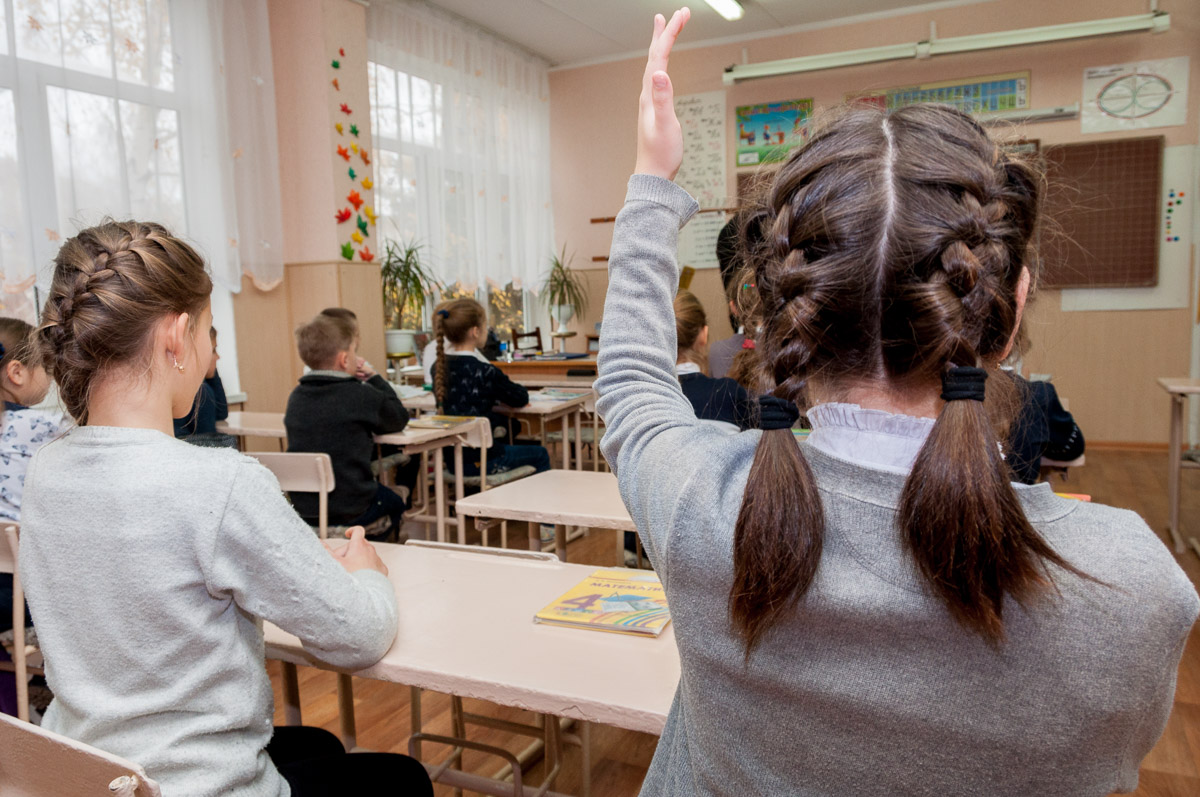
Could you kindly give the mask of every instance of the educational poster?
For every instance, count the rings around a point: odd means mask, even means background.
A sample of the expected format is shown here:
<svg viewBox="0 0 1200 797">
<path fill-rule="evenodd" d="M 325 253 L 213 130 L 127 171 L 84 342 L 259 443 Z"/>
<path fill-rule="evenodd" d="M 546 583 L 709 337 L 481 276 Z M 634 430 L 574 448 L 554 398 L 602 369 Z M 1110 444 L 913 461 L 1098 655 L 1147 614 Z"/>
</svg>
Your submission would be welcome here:
<svg viewBox="0 0 1200 797">
<path fill-rule="evenodd" d="M 809 135 L 809 121 L 813 112 L 812 98 L 789 101 L 742 106 L 736 108 L 736 120 L 738 129 L 737 166 L 748 166 L 783 161 L 791 149 L 804 143 Z"/>
<path fill-rule="evenodd" d="M 1186 124 L 1189 57 L 1181 57 L 1089 68 L 1084 71 L 1082 97 L 1081 132 L 1085 134 L 1181 125 Z"/>
<path fill-rule="evenodd" d="M 919 103 L 937 103 L 950 105 L 966 113 L 986 113 L 1029 108 L 1030 71 L 1023 71 L 966 79 L 960 79 L 847 95 L 846 100 L 873 104 L 889 112 L 898 108 Z"/>
<path fill-rule="evenodd" d="M 723 208 L 726 204 L 727 187 L 725 137 L 725 91 L 716 91 L 676 97 L 674 106 L 682 128 L 684 146 L 683 161 L 675 182 L 689 192 L 699 203 L 702 209 Z M 697 213 L 679 233 L 679 264 L 696 268 L 717 268 L 718 264 L 715 251 L 716 238 L 725 221 L 725 213 Z"/>
</svg>

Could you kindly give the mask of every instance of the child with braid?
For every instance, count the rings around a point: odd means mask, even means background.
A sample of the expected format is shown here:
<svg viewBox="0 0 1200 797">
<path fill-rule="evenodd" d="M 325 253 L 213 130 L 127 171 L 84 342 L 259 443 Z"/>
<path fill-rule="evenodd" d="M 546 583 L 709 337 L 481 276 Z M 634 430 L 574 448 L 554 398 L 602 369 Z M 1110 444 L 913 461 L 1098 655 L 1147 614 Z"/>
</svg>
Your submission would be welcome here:
<svg viewBox="0 0 1200 797">
<path fill-rule="evenodd" d="M 1132 512 L 1056 497 L 1048 485 L 1013 485 L 999 446 L 1012 408 L 1010 380 L 994 377 L 1015 337 L 1037 263 L 1030 246 L 1036 226 L 1040 181 L 1031 168 L 1007 155 L 972 118 L 946 106 L 914 105 L 891 112 L 855 107 L 830 118 L 780 167 L 753 221 L 767 232 L 748 256 L 758 294 L 756 359 L 770 393 L 759 400 L 761 430 L 728 435 L 699 424 L 674 375 L 676 343 L 670 303 L 678 283 L 676 235 L 698 204 L 673 182 L 684 151 L 666 66 L 670 49 L 689 14 L 685 8 L 667 21 L 657 16 L 640 101 L 636 171 L 615 226 L 596 386 L 608 431 L 601 445 L 669 600 L 682 667 L 678 690 L 641 794 L 646 795 L 1102 795 L 1136 788 L 1139 764 L 1160 735 L 1170 712 L 1180 655 L 1200 607 L 1195 589 L 1159 538 Z M 803 406 L 814 430 L 800 446 L 789 430 Z"/>
<path fill-rule="evenodd" d="M 287 503 L 274 476 L 256 461 L 233 450 L 192 446 L 174 438 L 172 419 L 189 410 L 210 363 L 211 282 L 196 251 L 155 223 L 107 222 L 67 240 L 56 257 L 54 275 L 37 335 L 44 361 L 78 427 L 38 450 L 27 473 L 22 511 L 21 575 L 46 661 L 46 678 L 56 697 L 45 714 L 44 727 L 141 763 L 168 795 L 329 795 L 387 793 L 433 795 L 423 766 L 402 755 L 348 755 L 334 735 L 313 727 L 272 729 L 272 687 L 263 663 L 263 619 L 297 636 L 313 655 L 343 670 L 371 666 L 390 648 L 397 630 L 396 599 L 386 569 L 358 526 L 343 547 L 326 550 Z"/>
</svg>

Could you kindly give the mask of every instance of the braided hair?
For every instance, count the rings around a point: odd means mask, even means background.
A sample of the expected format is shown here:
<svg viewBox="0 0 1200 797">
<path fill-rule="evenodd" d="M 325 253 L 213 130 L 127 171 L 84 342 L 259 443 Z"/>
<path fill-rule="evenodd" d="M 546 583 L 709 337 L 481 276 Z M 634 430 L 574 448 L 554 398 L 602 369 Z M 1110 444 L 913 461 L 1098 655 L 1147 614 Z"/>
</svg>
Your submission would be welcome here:
<svg viewBox="0 0 1200 797">
<path fill-rule="evenodd" d="M 448 390 L 449 366 L 445 356 L 445 343 L 447 339 L 456 346 L 466 342 L 472 330 L 486 324 L 486 312 L 479 302 L 471 298 L 460 298 L 440 303 L 435 309 L 433 321 L 436 340 L 436 360 L 434 370 L 434 389 L 436 404 L 439 412 L 443 411 L 446 394 Z"/>
<path fill-rule="evenodd" d="M 58 384 L 60 396 L 71 415 L 82 425 L 87 424 L 89 396 L 98 378 L 109 368 L 146 366 L 150 355 L 149 345 L 155 324 L 165 315 L 189 313 L 194 323 L 209 300 L 212 284 L 198 253 L 162 226 L 151 222 L 109 221 L 84 230 L 64 243 L 56 256 L 53 279 L 36 337 L 47 369 Z"/>
<path fill-rule="evenodd" d="M 807 408 L 816 393 L 824 401 L 866 381 L 916 395 L 931 391 L 953 365 L 995 369 L 1013 340 L 1024 269 L 1036 271 L 1029 248 L 1037 216 L 1040 182 L 1033 168 L 1004 154 L 974 119 L 945 106 L 919 105 L 886 114 L 876 109 L 850 108 L 829 120 L 778 172 L 761 207 L 743 222 L 763 232 L 746 253 L 759 300 L 750 307 L 757 327 L 755 358 L 759 385 L 774 396 Z M 946 402 L 914 464 L 903 490 L 897 523 L 903 541 L 933 593 L 962 626 L 997 644 L 1005 638 L 1002 611 L 1006 596 L 1025 604 L 1050 588 L 1047 563 L 1083 576 L 1050 548 L 1024 517 L 998 448 L 1014 406 L 1007 379 L 989 382 L 987 400 Z M 824 514 L 812 472 L 787 429 L 764 432 L 754 459 L 736 527 L 730 613 L 748 657 L 765 632 L 798 603 L 815 578 L 823 544 Z"/>
</svg>

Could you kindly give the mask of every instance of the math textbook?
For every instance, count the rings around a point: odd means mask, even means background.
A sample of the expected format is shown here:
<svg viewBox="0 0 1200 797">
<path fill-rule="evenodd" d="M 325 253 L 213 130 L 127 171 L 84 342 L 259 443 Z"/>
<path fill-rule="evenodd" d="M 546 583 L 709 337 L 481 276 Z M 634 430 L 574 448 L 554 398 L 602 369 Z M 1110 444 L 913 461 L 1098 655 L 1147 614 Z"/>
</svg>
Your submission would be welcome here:
<svg viewBox="0 0 1200 797">
<path fill-rule="evenodd" d="M 629 569 L 599 569 L 535 615 L 533 622 L 642 636 L 659 636 L 671 620 L 662 583 L 654 572 Z"/>
<path fill-rule="evenodd" d="M 462 416 L 432 415 L 430 416 L 423 416 L 411 419 L 407 425 L 411 428 L 446 429 L 475 419 L 471 416 Z"/>
</svg>

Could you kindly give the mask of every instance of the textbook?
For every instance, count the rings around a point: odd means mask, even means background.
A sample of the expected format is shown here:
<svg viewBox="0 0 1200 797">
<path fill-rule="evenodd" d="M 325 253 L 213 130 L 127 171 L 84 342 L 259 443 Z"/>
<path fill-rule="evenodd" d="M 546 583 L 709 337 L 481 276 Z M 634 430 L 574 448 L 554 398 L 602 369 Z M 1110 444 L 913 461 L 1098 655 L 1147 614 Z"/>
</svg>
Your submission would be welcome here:
<svg viewBox="0 0 1200 797">
<path fill-rule="evenodd" d="M 423 416 L 411 419 L 407 425 L 411 428 L 445 429 L 476 419 L 471 416 L 462 416 L 432 415 L 430 416 Z"/>
<path fill-rule="evenodd" d="M 591 390 L 578 390 L 554 388 L 544 388 L 529 393 L 530 400 L 551 401 L 561 401 L 573 399 L 589 394 Z"/>
<path fill-rule="evenodd" d="M 644 636 L 659 636 L 671 620 L 662 584 L 655 572 L 629 569 L 599 569 L 536 614 L 533 622 L 546 624 Z"/>
</svg>

